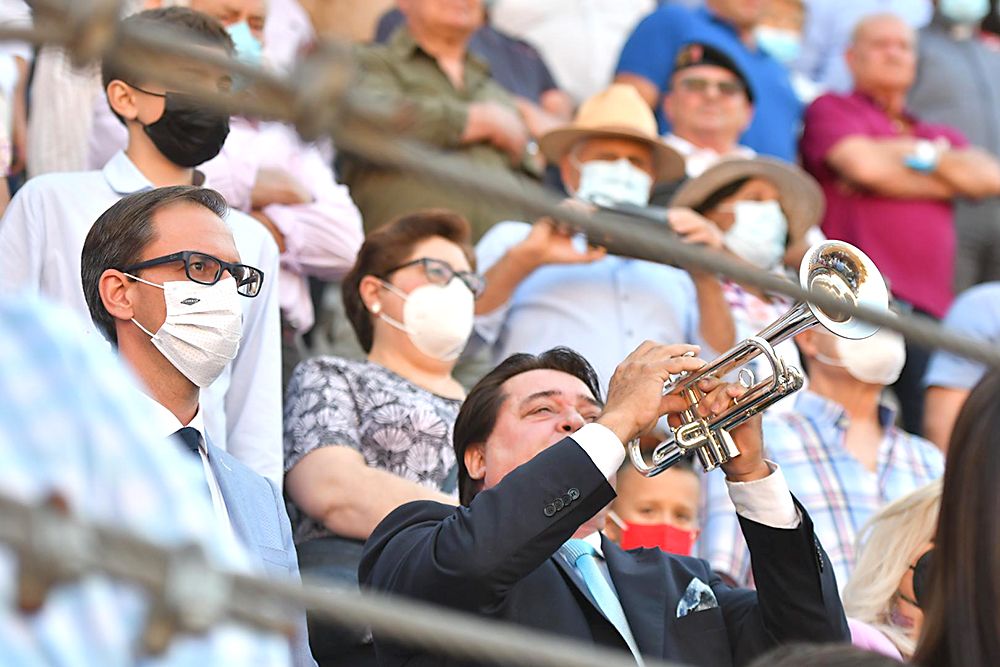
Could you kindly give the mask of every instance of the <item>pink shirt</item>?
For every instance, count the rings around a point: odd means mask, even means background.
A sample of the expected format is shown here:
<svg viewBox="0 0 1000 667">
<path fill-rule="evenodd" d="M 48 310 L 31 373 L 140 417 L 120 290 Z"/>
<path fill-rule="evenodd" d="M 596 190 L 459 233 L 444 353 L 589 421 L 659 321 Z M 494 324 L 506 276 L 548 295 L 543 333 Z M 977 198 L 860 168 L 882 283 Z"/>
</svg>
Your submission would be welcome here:
<svg viewBox="0 0 1000 667">
<path fill-rule="evenodd" d="M 299 205 L 272 204 L 261 209 L 284 236 L 286 249 L 281 255 L 281 272 L 279 280 L 279 297 L 283 316 L 296 330 L 307 330 L 314 323 L 314 313 L 307 280 L 309 276 L 330 281 L 340 280 L 353 265 L 363 239 L 361 216 L 349 195 L 348 188 L 335 182 L 330 166 L 316 146 L 302 143 L 292 128 L 276 123 L 260 123 L 233 116 L 230 134 L 220 154 L 198 168 L 206 174 L 206 184 L 221 192 L 234 207 L 249 210 L 251 190 L 258 168 L 279 168 L 294 176 L 312 195 L 314 201 Z"/>
<path fill-rule="evenodd" d="M 887 138 L 904 136 L 887 115 L 866 95 L 855 92 L 846 96 L 829 94 L 821 96 L 807 109 L 800 147 L 804 166 L 822 185 L 828 203 L 821 228 L 829 238 L 843 240 L 856 245 L 871 257 L 887 280 L 895 296 L 936 317 L 943 317 L 953 298 L 952 286 L 955 243 L 952 202 L 926 199 L 893 199 L 848 186 L 825 161 L 830 150 L 843 139 L 859 135 L 875 138 Z M 963 135 L 950 127 L 924 123 L 911 116 L 912 136 L 925 139 L 946 138 L 957 148 L 968 145 Z"/>
</svg>

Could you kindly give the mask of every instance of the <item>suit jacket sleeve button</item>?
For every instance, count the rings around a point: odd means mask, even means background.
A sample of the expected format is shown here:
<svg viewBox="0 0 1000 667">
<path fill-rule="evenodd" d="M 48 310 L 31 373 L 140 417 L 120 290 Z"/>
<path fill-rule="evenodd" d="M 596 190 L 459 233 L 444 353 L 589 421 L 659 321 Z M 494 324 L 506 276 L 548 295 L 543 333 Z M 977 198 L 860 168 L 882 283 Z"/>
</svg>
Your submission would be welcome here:
<svg viewBox="0 0 1000 667">
<path fill-rule="evenodd" d="M 566 506 L 562 498 L 556 498 L 552 504 L 556 511 L 560 511 Z"/>
<path fill-rule="evenodd" d="M 546 505 L 543 512 L 546 517 L 552 517 L 555 513 L 556 510 L 552 504 L 548 504 L 550 505 Z"/>
<path fill-rule="evenodd" d="M 569 505 L 572 501 L 573 503 L 573 499 L 568 493 L 562 497 L 562 499 L 565 505 Z"/>
<path fill-rule="evenodd" d="M 569 489 L 567 494 L 572 500 L 576 500 L 580 497 L 580 493 L 578 489 L 574 487 Z"/>
</svg>

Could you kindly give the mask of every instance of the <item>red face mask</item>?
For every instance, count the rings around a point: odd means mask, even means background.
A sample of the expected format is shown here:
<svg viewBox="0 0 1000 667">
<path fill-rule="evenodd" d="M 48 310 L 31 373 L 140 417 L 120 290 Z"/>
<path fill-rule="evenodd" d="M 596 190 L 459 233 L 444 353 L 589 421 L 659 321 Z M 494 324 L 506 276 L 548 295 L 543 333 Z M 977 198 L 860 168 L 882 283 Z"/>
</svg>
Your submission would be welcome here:
<svg viewBox="0 0 1000 667">
<path fill-rule="evenodd" d="M 690 555 L 696 536 L 695 531 L 676 527 L 668 524 L 639 524 L 625 521 L 620 519 L 614 522 L 622 527 L 621 548 L 627 550 L 642 547 L 649 548 L 658 547 L 665 552 L 686 556 Z"/>
</svg>

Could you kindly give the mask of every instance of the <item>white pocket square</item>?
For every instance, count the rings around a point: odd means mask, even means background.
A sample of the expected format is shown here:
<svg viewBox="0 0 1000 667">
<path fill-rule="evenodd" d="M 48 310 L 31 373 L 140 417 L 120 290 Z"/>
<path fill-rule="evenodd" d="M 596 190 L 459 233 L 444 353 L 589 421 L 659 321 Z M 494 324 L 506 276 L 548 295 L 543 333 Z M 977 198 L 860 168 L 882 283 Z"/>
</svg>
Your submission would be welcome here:
<svg viewBox="0 0 1000 667">
<path fill-rule="evenodd" d="M 691 613 L 719 607 L 715 594 L 709 586 L 695 576 L 689 584 L 677 607 L 676 617 L 681 618 Z"/>
</svg>

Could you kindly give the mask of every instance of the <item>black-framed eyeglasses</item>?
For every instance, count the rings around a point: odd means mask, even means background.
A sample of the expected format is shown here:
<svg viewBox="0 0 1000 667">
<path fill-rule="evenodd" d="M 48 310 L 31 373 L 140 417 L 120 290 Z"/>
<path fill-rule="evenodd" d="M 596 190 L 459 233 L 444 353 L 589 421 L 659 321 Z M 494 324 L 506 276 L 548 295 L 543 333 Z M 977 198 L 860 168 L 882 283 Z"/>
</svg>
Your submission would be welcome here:
<svg viewBox="0 0 1000 667">
<path fill-rule="evenodd" d="M 227 262 L 207 254 L 188 250 L 148 260 L 118 269 L 124 273 L 133 273 L 139 270 L 174 262 L 183 262 L 187 279 L 197 283 L 207 285 L 215 285 L 222 277 L 224 272 L 228 272 L 236 281 L 237 291 L 240 295 L 253 298 L 258 295 L 263 283 L 263 272 L 259 269 L 247 265 Z"/>
<path fill-rule="evenodd" d="M 446 261 L 425 257 L 406 262 L 387 271 L 384 277 L 388 278 L 391 274 L 404 268 L 416 265 L 422 265 L 427 280 L 432 284 L 446 286 L 453 278 L 457 278 L 463 282 L 477 299 L 482 294 L 485 288 L 485 280 L 481 275 L 470 271 L 456 271 Z"/>
</svg>

